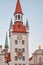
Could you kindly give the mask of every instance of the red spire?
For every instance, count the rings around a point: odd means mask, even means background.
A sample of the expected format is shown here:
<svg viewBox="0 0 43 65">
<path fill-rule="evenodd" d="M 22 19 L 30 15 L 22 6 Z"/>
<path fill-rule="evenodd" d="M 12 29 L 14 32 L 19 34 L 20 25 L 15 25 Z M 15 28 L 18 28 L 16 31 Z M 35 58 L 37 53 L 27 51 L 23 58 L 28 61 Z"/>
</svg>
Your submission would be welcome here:
<svg viewBox="0 0 43 65">
<path fill-rule="evenodd" d="M 19 13 L 23 14 L 22 9 L 20 3 L 20 1 L 18 0 L 17 1 L 15 12 L 14 14 Z"/>
</svg>

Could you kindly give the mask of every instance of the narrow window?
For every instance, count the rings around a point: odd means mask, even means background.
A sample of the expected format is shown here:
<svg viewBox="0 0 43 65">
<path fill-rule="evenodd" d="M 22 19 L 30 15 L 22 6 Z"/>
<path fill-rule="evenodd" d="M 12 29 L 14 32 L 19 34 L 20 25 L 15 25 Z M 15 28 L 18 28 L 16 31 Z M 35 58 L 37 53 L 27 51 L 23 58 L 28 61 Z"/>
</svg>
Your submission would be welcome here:
<svg viewBox="0 0 43 65">
<path fill-rule="evenodd" d="M 24 40 L 22 40 L 22 44 L 24 44 Z"/>
<path fill-rule="evenodd" d="M 16 63 L 15 65 L 17 65 Z"/>
<path fill-rule="evenodd" d="M 15 61 L 19 60 L 18 59 L 17 55 L 16 57 L 15 55 Z"/>
<path fill-rule="evenodd" d="M 17 44 L 17 40 L 15 40 L 15 44 Z"/>
<path fill-rule="evenodd" d="M 15 48 L 15 52 L 17 52 L 17 48 Z"/>
<path fill-rule="evenodd" d="M 15 17 L 17 21 L 17 14 Z"/>
<path fill-rule="evenodd" d="M 20 63 L 19 65 L 21 65 Z"/>
<path fill-rule="evenodd" d="M 23 55 L 22 60 L 25 61 L 25 56 L 24 57 Z"/>
<path fill-rule="evenodd" d="M 22 48 L 22 51 L 25 52 L 25 50 L 26 49 Z"/>
<path fill-rule="evenodd" d="M 25 65 L 24 63 L 23 65 Z"/>
<path fill-rule="evenodd" d="M 20 20 L 20 15 L 18 15 L 18 19 Z"/>
</svg>

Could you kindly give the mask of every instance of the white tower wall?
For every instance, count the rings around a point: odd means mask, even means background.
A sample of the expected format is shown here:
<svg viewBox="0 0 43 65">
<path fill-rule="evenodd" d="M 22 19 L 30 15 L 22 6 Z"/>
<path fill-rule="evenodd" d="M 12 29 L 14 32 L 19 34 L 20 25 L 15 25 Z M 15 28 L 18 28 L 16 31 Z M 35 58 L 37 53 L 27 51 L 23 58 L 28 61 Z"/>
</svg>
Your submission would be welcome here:
<svg viewBox="0 0 43 65">
<path fill-rule="evenodd" d="M 27 54 L 29 54 L 28 51 L 29 50 L 28 45 L 28 37 L 27 33 L 16 33 L 12 34 L 12 36 L 10 38 L 10 46 L 11 58 L 11 63 L 14 65 L 16 64 L 19 65 L 19 64 L 24 65 L 22 64 L 28 65 L 29 60 L 28 62 L 29 55 Z M 20 47 L 20 49 L 24 48 L 25 50 L 25 52 L 23 52 L 23 56 L 25 56 L 25 61 L 22 60 L 22 57 L 20 61 L 19 58 L 16 62 L 15 60 L 15 56 L 17 56 L 17 52 L 15 52 L 15 48 L 19 49 Z M 21 35 L 22 37 L 22 39 L 20 40 L 17 39 L 17 35 L 18 36 Z M 23 44 L 22 45 L 22 41 L 23 39 L 25 43 Z M 15 40 L 17 40 L 17 44 L 15 44 Z"/>
</svg>

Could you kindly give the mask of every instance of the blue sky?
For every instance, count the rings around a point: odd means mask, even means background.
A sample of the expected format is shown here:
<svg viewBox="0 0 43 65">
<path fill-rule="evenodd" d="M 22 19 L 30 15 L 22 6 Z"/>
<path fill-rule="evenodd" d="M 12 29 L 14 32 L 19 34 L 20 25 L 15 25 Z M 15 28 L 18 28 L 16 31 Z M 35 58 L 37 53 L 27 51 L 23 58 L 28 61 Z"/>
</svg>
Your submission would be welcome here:
<svg viewBox="0 0 43 65">
<path fill-rule="evenodd" d="M 39 45 L 41 45 L 43 49 L 43 0 L 27 0 L 23 1 L 25 0 L 20 0 L 22 8 L 24 14 L 23 19 L 24 17 L 23 21 L 25 25 L 26 21 L 26 19 L 28 19 L 29 27 L 30 25 L 29 32 L 29 45 L 30 57 L 32 53 L 37 49 Z M 18 0 L 0 0 L 0 44 L 3 45 L 3 48 L 5 43 L 5 37 L 7 31 L 8 33 L 11 17 L 13 20 L 13 24 L 14 22 L 14 18 L 13 14 L 15 10 L 16 2 Z"/>
</svg>

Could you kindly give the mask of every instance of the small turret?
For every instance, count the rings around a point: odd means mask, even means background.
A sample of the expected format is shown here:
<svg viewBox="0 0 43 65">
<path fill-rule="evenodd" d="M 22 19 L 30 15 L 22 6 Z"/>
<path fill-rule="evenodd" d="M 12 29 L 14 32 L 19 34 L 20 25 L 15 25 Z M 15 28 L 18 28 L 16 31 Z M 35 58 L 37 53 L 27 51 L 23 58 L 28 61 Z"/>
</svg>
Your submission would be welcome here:
<svg viewBox="0 0 43 65">
<path fill-rule="evenodd" d="M 8 37 L 6 32 L 6 34 L 5 45 L 5 57 L 8 57 Z"/>
<path fill-rule="evenodd" d="M 6 34 L 5 44 L 5 48 L 8 48 L 8 41 L 7 32 Z"/>
<path fill-rule="evenodd" d="M 40 45 L 38 47 L 40 50 L 42 46 Z"/>
<path fill-rule="evenodd" d="M 28 20 L 27 18 L 26 22 L 26 26 L 29 27 Z"/>
<path fill-rule="evenodd" d="M 26 21 L 26 26 L 25 27 L 27 32 L 29 32 L 29 28 L 28 19 Z"/>
<path fill-rule="evenodd" d="M 12 17 L 11 19 L 9 31 L 9 35 L 10 37 L 13 30 L 13 26 Z"/>
<path fill-rule="evenodd" d="M 11 17 L 10 27 L 12 27 L 13 24 L 12 19 Z"/>
</svg>

